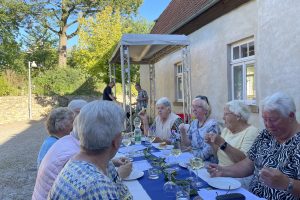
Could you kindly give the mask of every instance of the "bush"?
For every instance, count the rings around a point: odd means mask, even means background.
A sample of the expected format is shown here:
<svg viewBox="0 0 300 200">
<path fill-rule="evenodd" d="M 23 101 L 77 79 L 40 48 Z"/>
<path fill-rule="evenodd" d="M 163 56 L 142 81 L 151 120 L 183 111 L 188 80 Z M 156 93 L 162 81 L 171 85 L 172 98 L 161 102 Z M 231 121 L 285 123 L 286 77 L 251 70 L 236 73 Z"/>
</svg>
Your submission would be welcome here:
<svg viewBox="0 0 300 200">
<path fill-rule="evenodd" d="M 27 90 L 27 85 L 25 81 L 22 76 L 17 74 L 10 70 L 6 70 L 0 74 L 0 96 L 13 96 L 24 95 L 24 92 L 26 88 Z"/>
<path fill-rule="evenodd" d="M 61 95 L 61 96 L 65 95 L 76 94 L 76 91 L 85 83 L 87 79 L 86 75 L 82 70 L 73 68 L 58 68 L 54 69 L 48 70 L 43 73 L 43 74 L 36 76 L 38 77 L 33 78 L 33 84 L 34 86 L 33 93 L 40 95 Z"/>
</svg>

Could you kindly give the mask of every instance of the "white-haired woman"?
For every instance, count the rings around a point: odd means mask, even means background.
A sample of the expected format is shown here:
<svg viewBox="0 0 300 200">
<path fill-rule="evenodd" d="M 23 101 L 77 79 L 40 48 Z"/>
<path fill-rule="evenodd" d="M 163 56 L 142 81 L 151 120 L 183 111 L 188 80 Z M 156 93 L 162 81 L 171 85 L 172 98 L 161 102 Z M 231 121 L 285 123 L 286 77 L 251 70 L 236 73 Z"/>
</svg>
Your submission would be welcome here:
<svg viewBox="0 0 300 200">
<path fill-rule="evenodd" d="M 192 104 L 192 109 L 193 113 L 196 118 L 197 119 L 193 120 L 188 130 L 184 124 L 180 125 L 181 140 L 183 145 L 189 148 L 194 150 L 196 152 L 196 156 L 201 158 L 205 161 L 212 162 L 217 162 L 217 159 L 213 151 L 213 148 L 209 144 L 205 142 L 205 135 L 208 133 L 216 134 L 220 134 L 220 130 L 218 124 L 218 122 L 214 119 L 209 118 L 211 111 L 210 105 L 208 100 L 206 96 L 201 96 L 199 95 L 193 99 Z"/>
<path fill-rule="evenodd" d="M 125 118 L 125 114 L 121 107 L 110 101 L 93 101 L 82 108 L 76 120 L 76 129 L 78 133 L 81 148 L 79 153 L 74 156 L 66 165 L 56 179 L 49 194 L 48 199 L 129 199 L 133 199 L 127 188 L 122 182 L 111 160 L 114 157 L 120 146 L 122 137 L 121 132 L 123 129 L 123 123 Z"/>
<path fill-rule="evenodd" d="M 300 125 L 297 121 L 295 116 L 296 110 L 295 104 L 292 98 L 283 93 L 279 92 L 265 98 L 262 103 L 262 115 L 266 129 L 262 130 L 254 142 L 248 153 L 246 158 L 236 164 L 228 166 L 220 166 L 212 163 L 208 168 L 208 172 L 213 176 L 245 177 L 254 174 L 249 187 L 250 191 L 256 195 L 267 199 L 278 200 L 284 199 L 295 200 L 300 198 L 300 172 L 299 168 L 300 160 Z"/>
<path fill-rule="evenodd" d="M 179 132 L 179 125 L 183 122 L 181 118 L 179 116 L 172 112 L 171 107 L 171 103 L 168 98 L 164 97 L 163 97 L 158 100 L 157 99 L 156 105 L 157 115 L 154 122 L 151 126 L 151 130 L 155 131 L 157 137 L 155 141 L 156 142 L 163 142 L 170 143 L 171 141 L 171 134 L 173 129 L 175 132 Z M 145 133 L 145 135 L 147 135 L 147 131 L 145 130 L 149 130 L 149 125 L 148 118 L 145 112 L 140 113 L 140 115 L 143 122 Z"/>
<path fill-rule="evenodd" d="M 229 101 L 224 108 L 224 112 L 223 119 L 225 123 L 225 127 L 222 131 L 221 135 L 211 134 L 207 134 L 205 138 L 207 143 L 209 143 L 214 149 L 214 151 L 217 155 L 219 161 L 219 165 L 223 166 L 227 166 L 238 162 L 246 158 L 246 154 L 250 148 L 258 134 L 258 129 L 253 126 L 248 124 L 248 120 L 250 116 L 250 109 L 246 104 L 241 101 L 237 100 Z"/>
<path fill-rule="evenodd" d="M 65 107 L 60 107 L 52 110 L 47 119 L 46 124 L 46 128 L 48 132 L 49 136 L 45 139 L 40 149 L 37 160 L 37 166 L 39 167 L 40 164 L 42 160 L 52 145 L 60 138 L 66 135 L 70 134 L 70 131 L 71 133 L 73 127 L 74 115 L 72 111 Z"/>
</svg>

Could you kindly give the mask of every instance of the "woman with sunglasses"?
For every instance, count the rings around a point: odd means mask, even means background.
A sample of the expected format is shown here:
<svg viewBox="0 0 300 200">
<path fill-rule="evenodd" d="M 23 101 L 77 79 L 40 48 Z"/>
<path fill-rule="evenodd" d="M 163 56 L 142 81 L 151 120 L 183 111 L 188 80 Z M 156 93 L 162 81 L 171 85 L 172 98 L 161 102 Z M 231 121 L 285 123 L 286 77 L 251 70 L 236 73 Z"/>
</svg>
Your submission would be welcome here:
<svg viewBox="0 0 300 200">
<path fill-rule="evenodd" d="M 217 163 L 217 159 L 214 153 L 213 148 L 209 144 L 205 142 L 205 135 L 208 133 L 216 134 L 220 134 L 220 130 L 217 121 L 213 119 L 209 118 L 211 111 L 210 105 L 208 100 L 206 96 L 197 96 L 192 102 L 192 110 L 194 115 L 196 119 L 192 121 L 188 130 L 186 129 L 184 124 L 181 124 L 179 127 L 181 135 L 181 139 L 182 145 L 190 149 L 196 150 L 196 156 L 201 158 L 205 161 Z"/>
</svg>

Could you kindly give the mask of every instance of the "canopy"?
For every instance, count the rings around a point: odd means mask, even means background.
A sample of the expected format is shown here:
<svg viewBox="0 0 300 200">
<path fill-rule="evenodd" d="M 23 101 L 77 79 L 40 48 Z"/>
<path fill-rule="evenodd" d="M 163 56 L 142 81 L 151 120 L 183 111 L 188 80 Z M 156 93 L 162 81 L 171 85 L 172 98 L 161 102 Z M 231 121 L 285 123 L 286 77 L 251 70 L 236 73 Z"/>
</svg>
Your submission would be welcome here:
<svg viewBox="0 0 300 200">
<path fill-rule="evenodd" d="M 182 79 L 183 89 L 183 110 L 184 116 L 190 116 L 191 110 L 191 91 L 189 55 L 189 47 L 190 43 L 188 37 L 184 35 L 147 34 L 124 34 L 117 46 L 109 62 L 110 64 L 110 80 L 115 79 L 115 64 L 121 64 L 123 97 L 123 107 L 126 111 L 127 103 L 127 99 L 129 100 L 130 116 L 129 123 L 127 122 L 126 128 L 132 130 L 132 120 L 131 99 L 130 64 L 149 64 L 150 91 L 149 98 L 150 112 L 150 116 L 154 118 L 155 96 L 155 68 L 154 64 L 156 63 L 169 54 L 177 50 L 183 49 L 182 53 L 183 75 Z M 125 97 L 129 96 L 129 98 Z"/>
<path fill-rule="evenodd" d="M 165 56 L 170 53 L 190 44 L 188 37 L 184 35 L 173 35 L 151 34 L 124 34 L 121 39 L 110 60 L 110 63 L 119 63 L 119 65 L 121 61 L 120 56 L 120 46 L 124 45 L 128 46 L 130 54 L 130 59 L 131 63 L 136 64 L 153 64 L 157 62 Z"/>
</svg>

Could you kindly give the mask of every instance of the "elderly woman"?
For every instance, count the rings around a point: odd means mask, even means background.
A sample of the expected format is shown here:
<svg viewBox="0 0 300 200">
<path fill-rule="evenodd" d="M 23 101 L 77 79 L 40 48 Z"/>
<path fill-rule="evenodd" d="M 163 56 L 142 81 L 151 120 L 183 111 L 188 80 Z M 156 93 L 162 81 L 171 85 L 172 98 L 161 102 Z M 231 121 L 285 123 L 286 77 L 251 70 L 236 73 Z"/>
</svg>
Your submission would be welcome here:
<svg viewBox="0 0 300 200">
<path fill-rule="evenodd" d="M 241 161 L 231 166 L 219 166 L 215 164 L 211 164 L 208 168 L 208 172 L 213 176 L 245 177 L 254 174 L 249 187 L 251 192 L 260 197 L 275 200 L 285 199 L 294 200 L 299 199 L 300 195 L 300 173 L 299 169 L 300 157 L 300 125 L 295 118 L 296 109 L 294 101 L 290 97 L 283 93 L 276 93 L 271 96 L 266 97 L 262 103 L 262 115 L 266 129 L 262 130 L 256 139 L 249 151 L 247 157 Z"/>
<path fill-rule="evenodd" d="M 121 143 L 123 126 L 125 115 L 121 107 L 114 103 L 109 101 L 93 101 L 82 108 L 76 120 L 77 121 L 76 128 L 79 136 L 80 146 L 81 147 L 80 152 L 73 157 L 66 165 L 57 177 L 49 194 L 48 199 L 129 199 L 133 199 L 127 188 L 122 182 L 111 160 L 115 155 L 118 150 Z"/>
<path fill-rule="evenodd" d="M 194 149 L 194 153 L 196 150 L 196 156 L 201 158 L 205 161 L 213 162 L 217 162 L 217 158 L 214 154 L 213 149 L 209 144 L 205 142 L 205 135 L 208 133 L 216 134 L 220 134 L 220 130 L 217 121 L 213 119 L 209 118 L 211 110 L 208 100 L 206 96 L 197 96 L 192 102 L 192 109 L 193 113 L 196 118 L 197 119 L 193 120 L 188 130 L 184 127 L 187 127 L 183 124 L 180 125 L 181 141 L 184 146 Z"/>
<path fill-rule="evenodd" d="M 75 118 L 73 125 L 73 129 L 70 135 L 64 136 L 53 145 L 49 150 L 45 156 L 38 170 L 36 181 L 32 197 L 33 200 L 46 200 L 49 192 L 54 182 L 56 177 L 66 164 L 75 154 L 79 153 L 80 149 L 79 139 L 77 131 L 75 129 L 77 122 L 77 118 Z M 121 178 L 127 177 L 130 173 L 132 168 L 132 164 L 123 158 L 118 159 L 114 159 L 113 162 L 116 167 L 119 167 L 118 172 Z M 87 104 L 86 100 L 77 99 L 70 102 L 68 106 L 75 115 L 76 117 L 80 112 L 81 108 Z"/>
<path fill-rule="evenodd" d="M 223 166 L 227 166 L 238 162 L 246 158 L 246 154 L 250 148 L 258 134 L 258 129 L 248 124 L 248 120 L 250 116 L 250 112 L 249 107 L 242 102 L 243 101 L 234 100 L 227 103 L 224 109 L 224 113 L 223 118 L 225 122 L 225 127 L 222 131 L 221 135 L 211 134 L 207 134 L 205 138 L 207 143 L 213 147 L 214 151 L 217 155 L 219 161 L 219 165 Z"/>
<path fill-rule="evenodd" d="M 166 97 L 162 97 L 156 102 L 157 116 L 155 119 L 154 123 L 152 124 L 151 129 L 155 131 L 157 137 L 155 141 L 156 142 L 165 142 L 170 143 L 171 141 L 171 131 L 174 130 L 175 132 L 179 132 L 179 125 L 183 122 L 181 118 L 177 115 L 171 111 L 171 102 Z M 145 112 L 140 113 L 141 120 L 143 120 L 144 130 L 149 130 L 149 127 L 148 118 Z M 147 135 L 147 131 L 145 131 L 145 135 Z"/>
<path fill-rule="evenodd" d="M 37 166 L 39 167 L 40 164 L 47 152 L 54 143 L 60 138 L 64 136 L 69 134 L 72 130 L 73 126 L 74 116 L 73 112 L 67 108 L 63 107 L 59 107 L 52 110 L 48 117 L 47 121 L 46 122 L 46 127 L 49 135 L 44 141 L 40 149 L 37 160 Z"/>
</svg>

